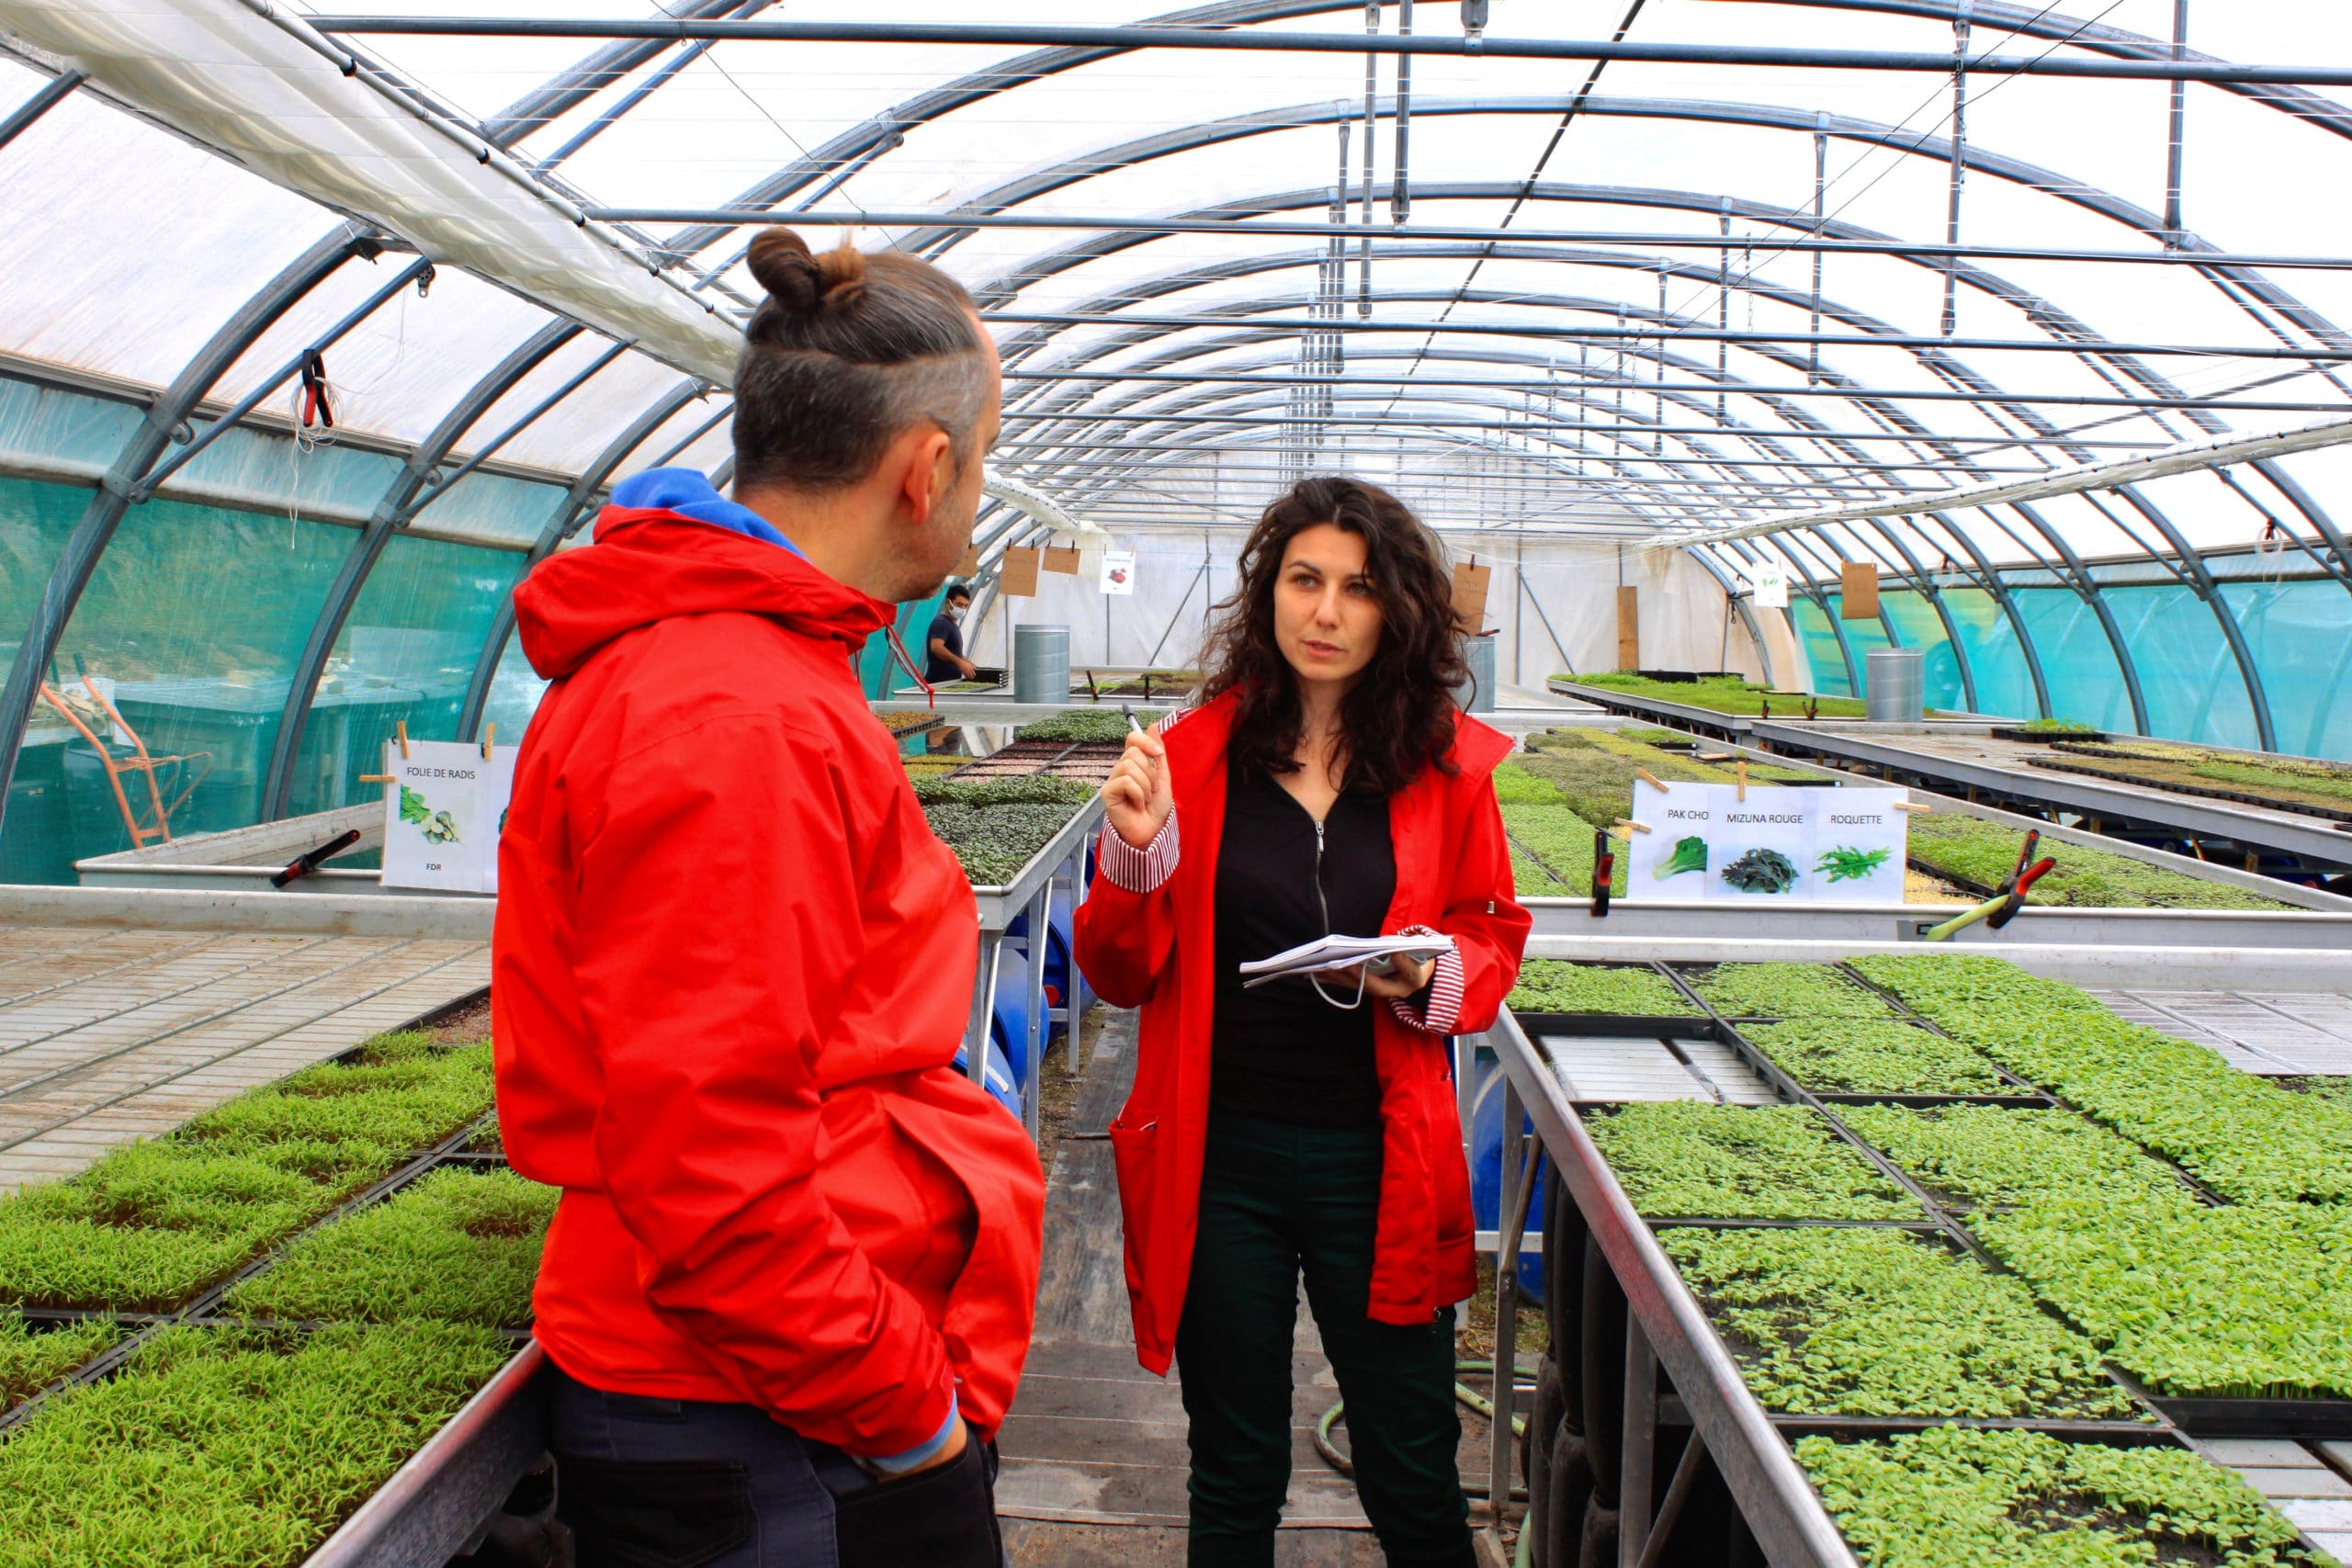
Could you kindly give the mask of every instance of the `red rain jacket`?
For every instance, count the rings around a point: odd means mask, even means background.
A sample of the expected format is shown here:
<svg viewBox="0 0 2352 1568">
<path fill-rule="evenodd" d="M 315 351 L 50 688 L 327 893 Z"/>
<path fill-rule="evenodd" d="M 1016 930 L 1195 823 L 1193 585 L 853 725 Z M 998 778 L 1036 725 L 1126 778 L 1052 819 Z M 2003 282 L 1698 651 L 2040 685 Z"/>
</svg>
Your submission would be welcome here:
<svg viewBox="0 0 2352 1568">
<path fill-rule="evenodd" d="M 567 1373 L 607 1392 L 755 1404 L 800 1434 L 867 1456 L 894 1455 L 933 1437 L 954 1394 L 979 1436 L 1000 1426 L 1026 1356 L 1039 1263 L 1044 1181 L 1025 1131 L 951 1064 L 966 1029 L 977 962 L 977 906 L 955 857 L 930 833 L 888 735 L 868 710 L 850 660 L 889 612 L 783 548 L 665 511 L 605 510 L 594 544 L 543 561 L 514 592 L 523 649 L 551 681 L 522 746 L 501 852 L 492 1000 L 499 1111 L 510 1162 L 523 1176 L 563 1189 L 536 1291 L 537 1336 Z"/>
<path fill-rule="evenodd" d="M 1215 987 L 1214 892 L 1227 786 L 1226 751 L 1235 700 L 1228 694 L 1163 726 L 1182 849 L 1176 872 L 1153 893 L 1130 894 L 1098 874 L 1075 919 L 1076 959 L 1091 984 L 1113 1005 L 1141 1008 L 1137 1075 L 1132 1093 L 1110 1128 L 1125 1224 L 1125 1264 L 1139 1362 L 1157 1374 L 1168 1371 L 1186 1292 L 1195 1235 L 1209 1100 L 1210 1041 Z M 1532 917 L 1516 903 L 1511 865 L 1490 774 L 1513 749 L 1509 738 L 1466 715 L 1458 716 L 1451 775 L 1429 769 L 1390 802 L 1397 883 L 1383 931 L 1426 925 L 1453 937 L 1463 959 L 1464 995 L 1455 1028 L 1465 1034 L 1490 1027 L 1516 978 Z M 1414 1325 L 1475 1292 L 1474 1224 L 1448 1044 L 1380 1008 L 1373 1011 L 1385 1147 L 1368 1314 L 1376 1322 Z"/>
</svg>

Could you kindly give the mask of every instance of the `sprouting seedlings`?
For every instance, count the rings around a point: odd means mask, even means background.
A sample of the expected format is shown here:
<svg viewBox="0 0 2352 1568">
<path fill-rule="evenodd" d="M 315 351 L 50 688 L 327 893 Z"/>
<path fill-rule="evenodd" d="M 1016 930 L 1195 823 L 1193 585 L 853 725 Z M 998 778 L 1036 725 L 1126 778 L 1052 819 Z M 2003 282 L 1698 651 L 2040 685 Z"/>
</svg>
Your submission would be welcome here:
<svg viewBox="0 0 2352 1568">
<path fill-rule="evenodd" d="M 2131 1418 L 2137 1408 L 2100 1370 L 2097 1347 L 2041 1311 L 2026 1288 L 1939 1246 L 1894 1230 L 1847 1228 L 1665 1230 L 1658 1238 L 1741 1358 L 1745 1379 L 1767 1407 L 1788 1412 L 1869 1416 L 1912 1416 Z"/>
<path fill-rule="evenodd" d="M 2006 1083 L 1990 1062 L 1976 1051 L 1910 1023 L 1888 1020 L 1817 1018 L 1744 1028 L 1746 1036 L 1804 1088 L 1817 1093 L 1931 1095 L 1999 1094 Z"/>
<path fill-rule="evenodd" d="M 1516 987 L 1508 999 L 1513 1010 L 1525 1012 L 1649 1017 L 1697 1016 L 1697 1011 L 1666 978 L 1646 966 L 1578 964 L 1555 960 L 1530 959 L 1523 962 Z"/>
<path fill-rule="evenodd" d="M 1589 1130 L 1636 1208 L 1646 1216 L 1744 1219 L 1804 1218 L 1917 1221 L 1927 1217 L 1917 1203 L 1888 1181 L 1813 1111 L 1794 1106 L 1752 1108 L 1677 1101 L 1628 1104 L 1589 1121 Z"/>
<path fill-rule="evenodd" d="M 2066 1442 L 2043 1433 L 1945 1427 L 1876 1441 L 1843 1443 L 1823 1437 L 1802 1438 L 1793 1448 L 1865 1568 L 2121 1568 L 2124 1564 L 2211 1563 L 2219 1568 L 2316 1568 L 2329 1560 L 2299 1546 L 2297 1530 L 2240 1478 L 2188 1450 Z"/>
<path fill-rule="evenodd" d="M 425 1317 L 507 1327 L 526 1325 L 544 1239 L 560 1193 L 506 1172 L 440 1169 L 386 1201 L 304 1236 L 274 1266 L 234 1288 L 224 1301 L 226 1311 L 271 1319 L 390 1322 Z"/>
<path fill-rule="evenodd" d="M 1827 964 L 1782 962 L 1721 964 L 1693 979 L 1693 988 L 1717 1010 L 1728 1017 L 1790 1019 L 1833 1018 L 1885 1019 L 1894 1012 L 1884 998 Z"/>
</svg>

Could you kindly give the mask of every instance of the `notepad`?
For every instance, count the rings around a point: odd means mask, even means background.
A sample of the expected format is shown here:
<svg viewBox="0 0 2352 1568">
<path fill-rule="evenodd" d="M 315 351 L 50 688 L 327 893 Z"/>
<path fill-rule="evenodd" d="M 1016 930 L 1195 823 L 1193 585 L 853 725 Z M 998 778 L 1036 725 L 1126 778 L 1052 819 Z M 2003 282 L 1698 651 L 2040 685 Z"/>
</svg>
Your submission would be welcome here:
<svg viewBox="0 0 2352 1568">
<path fill-rule="evenodd" d="M 1265 959 L 1242 963 L 1238 967 L 1248 989 L 1277 979 L 1344 969 L 1361 963 L 1369 964 L 1374 974 L 1386 973 L 1397 957 L 1423 961 L 1454 951 L 1453 939 L 1442 935 L 1365 937 L 1336 935 L 1320 938 Z"/>
</svg>

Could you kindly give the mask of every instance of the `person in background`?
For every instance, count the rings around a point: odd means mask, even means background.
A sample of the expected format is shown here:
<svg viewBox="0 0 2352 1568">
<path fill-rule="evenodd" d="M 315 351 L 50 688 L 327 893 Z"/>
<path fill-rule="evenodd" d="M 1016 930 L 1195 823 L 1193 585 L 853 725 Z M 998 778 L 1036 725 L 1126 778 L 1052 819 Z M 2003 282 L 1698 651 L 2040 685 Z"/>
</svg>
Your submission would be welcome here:
<svg viewBox="0 0 2352 1568">
<path fill-rule="evenodd" d="M 951 681 L 975 679 L 978 673 L 977 666 L 964 656 L 961 625 L 970 607 L 973 595 L 968 586 L 958 582 L 948 589 L 938 615 L 933 619 L 928 635 L 925 682 L 934 685 Z"/>
<path fill-rule="evenodd" d="M 514 592 L 522 647 L 549 685 L 522 746 L 501 852 L 492 983 L 498 1111 L 513 1168 L 562 1190 L 535 1293 L 536 1336 L 554 1365 L 550 1443 L 581 1565 L 669 1563 L 714 1568 L 1001 1568 L 990 1442 L 1018 1382 L 1034 1320 L 1044 1201 L 1038 1157 L 1023 1127 L 956 1068 L 977 966 L 977 907 L 956 860 L 933 835 L 851 661 L 899 604 L 934 593 L 967 546 L 1001 400 L 997 356 L 962 288 L 902 253 L 814 254 L 795 233 L 770 228 L 752 241 L 747 264 L 766 295 L 751 321 L 736 378 L 734 499 L 686 469 L 641 472 L 617 485 L 589 545 L 542 561 Z"/>
<path fill-rule="evenodd" d="M 1192 1450 L 1189 1563 L 1269 1568 L 1290 1471 L 1293 1342 L 1301 1278 L 1346 1408 L 1357 1485 L 1387 1562 L 1396 1568 L 1462 1568 L 1475 1561 L 1456 1467 L 1453 1306 L 1475 1290 L 1473 1217 L 1446 1036 L 1488 1028 L 1515 981 L 1532 918 L 1519 906 L 1491 773 L 1513 743 L 1456 708 L 1452 691 L 1466 678 L 1441 545 L 1400 501 L 1361 480 L 1306 479 L 1269 506 L 1240 554 L 1238 587 L 1212 626 L 1203 705 L 1132 737 L 1108 784 L 1095 881 L 1075 920 L 1076 961 L 1105 1000 L 1141 1010 L 1136 1085 L 1110 1130 L 1124 1214 L 1126 1273 L 1139 1361 L 1154 1372 L 1179 1365 Z M 1238 965 L 1329 934 L 1408 934 L 1449 935 L 1454 951 L 1433 961 L 1244 989 Z"/>
</svg>

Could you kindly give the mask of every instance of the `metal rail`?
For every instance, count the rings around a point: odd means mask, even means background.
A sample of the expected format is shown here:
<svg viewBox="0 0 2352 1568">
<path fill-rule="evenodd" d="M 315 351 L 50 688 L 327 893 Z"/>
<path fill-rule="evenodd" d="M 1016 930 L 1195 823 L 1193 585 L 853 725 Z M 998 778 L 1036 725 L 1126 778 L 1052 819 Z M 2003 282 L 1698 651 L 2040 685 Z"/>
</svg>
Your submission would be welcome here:
<svg viewBox="0 0 2352 1568">
<path fill-rule="evenodd" d="M 1577 1118 L 1563 1087 L 1508 1010 L 1476 1043 L 1492 1050 L 1505 1076 L 1501 1126 L 1514 1134 L 1524 1113 L 1624 1292 L 1629 1310 L 1629 1346 L 1648 1352 L 1668 1379 L 1753 1534 L 1775 1568 L 1856 1568 L 1856 1561 L 1789 1449 L 1671 1263 L 1624 1193 Z M 1527 1206 L 1522 1196 L 1517 1135 L 1505 1136 L 1500 1212 L 1521 1222 L 1505 1226 L 1498 1259 L 1514 1269 Z M 1496 1474 L 1513 1474 L 1512 1379 L 1498 1378 L 1492 1427 Z M 1516 1292 L 1498 1289 L 1497 1345 L 1516 1344 Z M 1640 1397 L 1641 1355 L 1629 1355 L 1627 1390 Z"/>
<path fill-rule="evenodd" d="M 1988 53 L 1956 58 L 1951 53 L 1590 39 L 1501 39 L 1478 36 L 1326 34 L 1150 26 L 810 22 L 717 18 L 451 17 L 326 15 L 303 17 L 311 28 L 325 34 L 944 44 L 1417 55 L 1906 72 L 1934 74 L 2041 75 L 2265 85 L 2352 85 L 2352 69 L 2309 64 L 2246 64 L 2216 61 L 2109 59 Z"/>
<path fill-rule="evenodd" d="M 1057 891 L 1068 893 L 1073 910 L 1087 894 L 1086 863 L 1091 840 L 1103 815 L 1099 797 L 1080 808 L 1007 885 L 974 887 L 979 918 L 979 961 L 965 1041 L 967 1076 L 984 1086 L 998 991 L 1000 957 L 1012 924 L 1025 916 L 1027 950 L 1022 974 L 1025 986 L 1025 1072 L 1020 1087 L 1023 1120 L 1034 1140 L 1041 1134 L 1041 1059 L 1054 1021 L 1064 1022 L 1069 1066 L 1074 1072 L 1078 1066 L 1080 1011 L 1071 994 L 1048 1012 L 1045 994 L 1045 974 L 1053 898 Z M 1070 978 L 1072 993 L 1078 988 L 1074 963 Z"/>
</svg>

